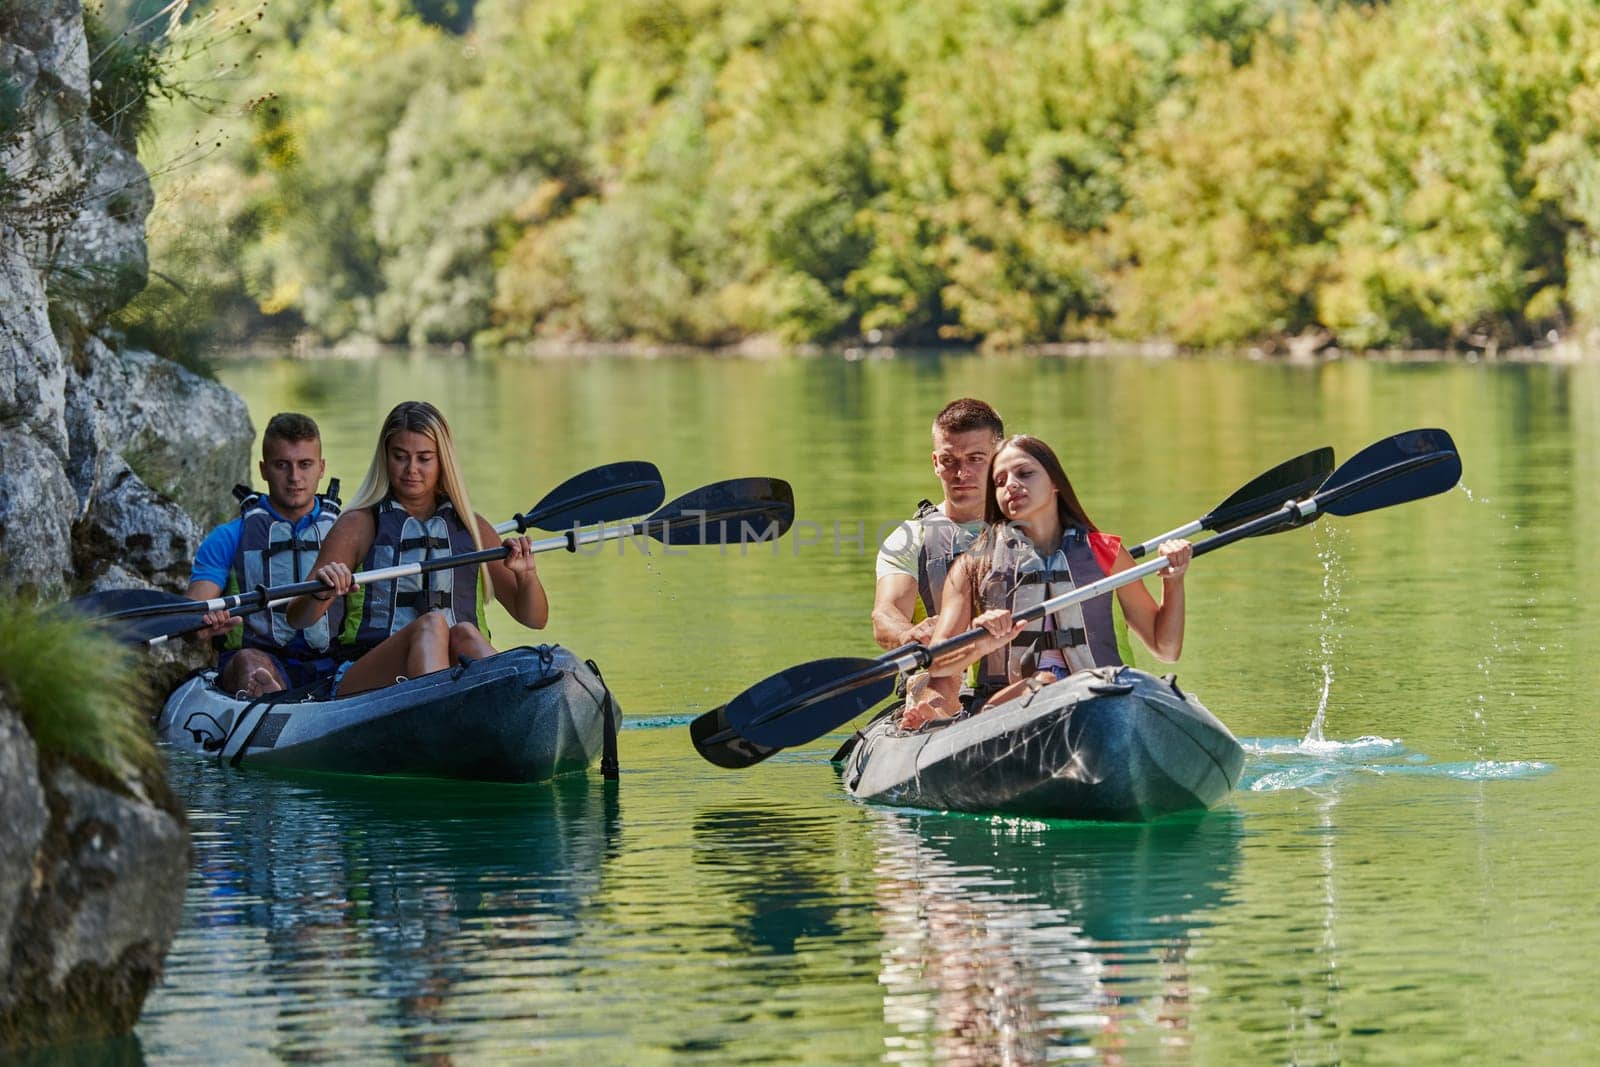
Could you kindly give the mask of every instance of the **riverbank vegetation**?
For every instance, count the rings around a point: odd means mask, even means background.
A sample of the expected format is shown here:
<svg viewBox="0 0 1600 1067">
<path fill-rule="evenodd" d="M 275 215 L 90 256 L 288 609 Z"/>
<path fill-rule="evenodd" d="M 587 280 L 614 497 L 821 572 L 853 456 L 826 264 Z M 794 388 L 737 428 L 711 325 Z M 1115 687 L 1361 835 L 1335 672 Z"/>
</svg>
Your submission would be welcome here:
<svg viewBox="0 0 1600 1067">
<path fill-rule="evenodd" d="M 146 771 L 159 765 L 151 734 L 142 710 L 150 698 L 127 650 L 97 626 L 62 610 L 37 607 L 0 595 L 0 694 L 22 717 L 42 754 L 81 758 L 106 769 Z"/>
<path fill-rule="evenodd" d="M 1460 6 L 1405 0 L 1387 4 L 1242 0 L 864 0 L 855 3 L 681 0 L 481 0 L 475 5 L 376 0 L 277 0 L 228 16 L 249 29 L 197 50 L 171 76 L 184 92 L 161 110 L 147 159 L 205 147 L 204 159 L 164 176 L 150 234 L 156 268 L 199 291 L 244 331 L 271 321 L 326 338 L 416 342 L 633 339 L 712 345 L 744 341 L 1029 344 L 1084 339 L 1158 339 L 1188 345 L 1496 347 L 1568 332 L 1600 320 L 1600 10 L 1584 0 L 1491 0 Z"/>
</svg>

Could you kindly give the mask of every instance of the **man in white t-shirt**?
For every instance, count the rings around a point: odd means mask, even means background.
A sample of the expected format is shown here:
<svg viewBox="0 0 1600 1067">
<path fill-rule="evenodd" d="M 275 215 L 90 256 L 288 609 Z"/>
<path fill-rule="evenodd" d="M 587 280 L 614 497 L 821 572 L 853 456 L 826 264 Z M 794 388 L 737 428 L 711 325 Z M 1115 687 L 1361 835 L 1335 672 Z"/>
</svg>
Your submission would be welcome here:
<svg viewBox="0 0 1600 1067">
<path fill-rule="evenodd" d="M 937 505 L 923 501 L 915 516 L 899 526 L 883 541 L 877 557 L 875 601 L 872 616 L 874 638 L 883 649 L 893 649 L 912 642 L 927 643 L 933 632 L 947 572 L 954 558 L 968 547 L 981 529 L 990 460 L 1004 436 L 1003 422 L 993 408 L 979 400 L 964 397 L 945 406 L 932 425 L 933 470 L 943 486 L 943 497 Z"/>
</svg>

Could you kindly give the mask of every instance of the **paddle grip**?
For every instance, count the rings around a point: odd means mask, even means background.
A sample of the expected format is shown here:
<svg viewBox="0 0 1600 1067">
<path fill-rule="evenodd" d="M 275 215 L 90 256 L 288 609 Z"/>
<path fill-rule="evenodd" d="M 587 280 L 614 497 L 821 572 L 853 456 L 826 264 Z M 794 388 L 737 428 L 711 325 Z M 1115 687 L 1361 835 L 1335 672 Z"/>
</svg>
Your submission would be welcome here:
<svg viewBox="0 0 1600 1067">
<path fill-rule="evenodd" d="M 1176 528 L 1129 549 L 1130 556 L 1136 560 L 1156 550 L 1164 541 L 1174 538 L 1186 538 L 1205 529 L 1204 520 L 1195 520 L 1183 526 Z"/>
</svg>

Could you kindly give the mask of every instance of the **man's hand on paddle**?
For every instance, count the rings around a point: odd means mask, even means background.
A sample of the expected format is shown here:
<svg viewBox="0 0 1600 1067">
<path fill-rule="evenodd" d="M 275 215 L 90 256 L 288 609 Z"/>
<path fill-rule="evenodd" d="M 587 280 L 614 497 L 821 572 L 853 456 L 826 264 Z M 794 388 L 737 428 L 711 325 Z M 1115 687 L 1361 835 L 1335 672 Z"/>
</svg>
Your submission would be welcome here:
<svg viewBox="0 0 1600 1067">
<path fill-rule="evenodd" d="M 223 635 L 243 624 L 243 619 L 225 610 L 207 612 L 202 618 L 204 625 L 193 633 L 197 641 L 207 641 Z"/>
</svg>

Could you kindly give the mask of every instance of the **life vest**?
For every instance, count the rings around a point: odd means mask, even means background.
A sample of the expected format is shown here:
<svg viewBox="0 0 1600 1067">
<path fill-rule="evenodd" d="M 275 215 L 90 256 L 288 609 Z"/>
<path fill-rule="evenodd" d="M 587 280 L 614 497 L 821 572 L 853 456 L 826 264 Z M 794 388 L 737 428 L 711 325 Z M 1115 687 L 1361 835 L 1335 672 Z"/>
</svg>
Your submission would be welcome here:
<svg viewBox="0 0 1600 1067">
<path fill-rule="evenodd" d="M 1065 531 L 1060 545 L 1048 560 L 1042 559 L 1026 535 L 1009 526 L 993 527 L 988 569 L 978 586 L 978 611 L 1005 608 L 1017 613 L 1106 576 L 1120 541 L 1107 535 L 1089 534 L 1075 527 Z M 1113 595 L 1108 593 L 1029 622 L 1007 647 L 986 655 L 979 669 L 979 692 L 991 692 L 1022 677 L 1022 658 L 1030 651 L 1059 650 L 1070 671 L 1122 664 L 1113 609 Z"/>
<path fill-rule="evenodd" d="M 359 651 L 371 649 L 427 611 L 442 611 L 451 625 L 463 620 L 482 626 L 478 614 L 477 565 L 469 565 L 363 584 L 351 595 L 349 611 L 341 642 Z M 424 520 L 411 515 L 390 496 L 372 507 L 376 527 L 375 536 L 361 569 L 367 571 L 476 551 L 477 547 L 469 531 L 448 500 L 441 500 L 432 515 Z"/>
<path fill-rule="evenodd" d="M 971 544 L 976 536 L 959 524 L 949 519 L 931 502 L 925 499 L 919 503 L 915 518 L 922 530 L 922 541 L 918 556 L 918 589 L 924 616 L 938 615 L 946 578 L 954 562 Z"/>
<path fill-rule="evenodd" d="M 318 494 L 313 512 L 296 523 L 277 515 L 269 506 L 266 496 L 239 485 L 234 491 L 240 502 L 241 536 L 230 571 L 230 594 L 265 587 L 274 587 L 305 581 L 310 575 L 325 538 L 340 513 L 337 479 L 333 479 L 326 494 Z M 222 647 L 234 649 L 248 647 L 277 652 L 303 644 L 308 651 L 325 652 L 343 624 L 344 604 L 336 599 L 327 614 L 305 630 L 296 630 L 286 619 L 283 607 L 253 612 L 243 616 L 243 626 L 230 631 Z"/>
</svg>

